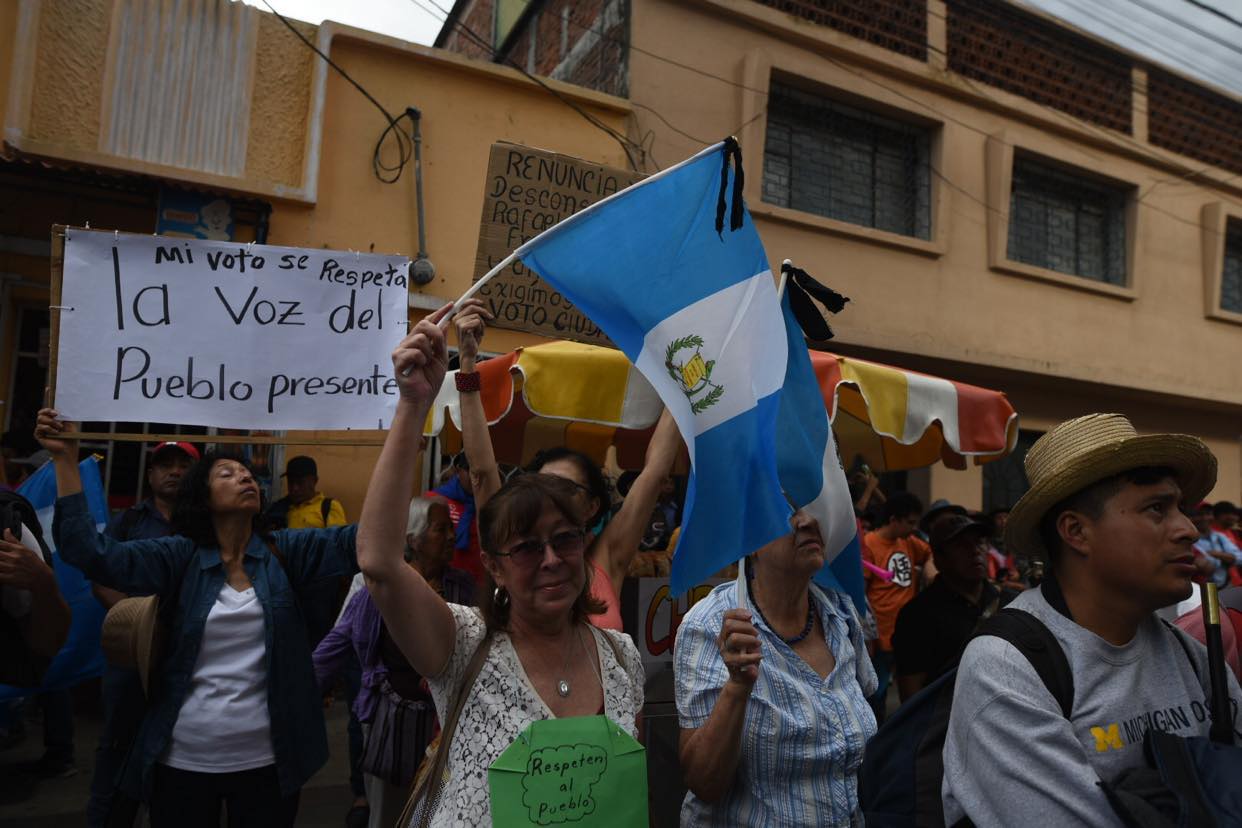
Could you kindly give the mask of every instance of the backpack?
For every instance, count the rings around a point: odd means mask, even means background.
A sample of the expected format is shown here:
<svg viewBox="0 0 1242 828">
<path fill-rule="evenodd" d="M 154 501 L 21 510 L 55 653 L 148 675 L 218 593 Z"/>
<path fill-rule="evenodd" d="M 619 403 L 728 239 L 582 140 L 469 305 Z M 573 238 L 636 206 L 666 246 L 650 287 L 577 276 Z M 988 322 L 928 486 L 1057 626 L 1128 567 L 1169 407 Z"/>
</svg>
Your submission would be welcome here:
<svg viewBox="0 0 1242 828">
<path fill-rule="evenodd" d="M 910 698 L 886 721 L 866 747 L 858 785 L 860 803 L 867 825 L 894 828 L 941 828 L 945 825 L 942 806 L 943 754 L 957 673 L 956 666 Z M 1009 642 L 1027 658 L 1068 719 L 1072 710 L 1074 695 L 1073 677 L 1063 649 L 1045 625 L 1029 612 L 1006 607 L 980 623 L 972 638 L 990 634 Z M 954 827 L 970 825 L 965 818 Z"/>
<path fill-rule="evenodd" d="M 288 513 L 290 506 L 289 500 L 287 496 L 272 503 L 264 515 L 264 527 L 268 532 L 288 528 Z M 325 496 L 321 502 L 321 516 L 325 529 L 331 510 L 333 499 Z"/>
<path fill-rule="evenodd" d="M 867 746 L 859 776 L 859 799 L 867 825 L 894 828 L 944 828 L 942 799 L 943 755 L 957 674 L 956 666 L 909 699 L 887 720 Z M 971 639 L 989 634 L 1006 640 L 1027 658 L 1067 719 L 1071 716 L 1074 699 L 1073 677 L 1062 647 L 1044 623 L 1030 613 L 1014 608 L 1005 608 L 979 624 Z M 1129 807 L 1137 811 L 1145 800 L 1162 796 L 1148 774 L 1139 785 L 1129 784 L 1122 778 L 1101 784 L 1118 814 L 1128 826 L 1155 827 L 1163 823 L 1132 821 L 1121 800 L 1129 793 Z M 1164 798 L 1187 802 L 1192 787 L 1184 772 L 1180 779 L 1166 778 Z M 1178 642 L 1202 685 L 1198 664 L 1183 635 L 1165 620 L 1164 624 Z M 974 824 L 965 816 L 951 828 L 966 828 Z M 1177 767 L 1189 767 L 1189 759 Z M 1236 767 L 1242 767 L 1242 759 L 1236 759 Z M 1188 823 L 1210 826 L 1217 823 Z"/>
</svg>

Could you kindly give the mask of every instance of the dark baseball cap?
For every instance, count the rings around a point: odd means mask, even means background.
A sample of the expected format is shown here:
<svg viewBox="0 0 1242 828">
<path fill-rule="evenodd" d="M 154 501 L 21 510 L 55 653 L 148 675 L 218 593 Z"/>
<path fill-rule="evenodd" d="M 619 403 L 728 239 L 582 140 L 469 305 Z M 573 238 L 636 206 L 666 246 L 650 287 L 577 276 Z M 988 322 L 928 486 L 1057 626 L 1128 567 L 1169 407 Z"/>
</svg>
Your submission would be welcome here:
<svg viewBox="0 0 1242 828">
<path fill-rule="evenodd" d="M 288 460 L 285 471 L 281 476 L 290 478 L 317 477 L 317 465 L 314 459 L 308 456 L 296 456 Z"/>
<path fill-rule="evenodd" d="M 962 514 L 951 514 L 938 521 L 933 528 L 930 538 L 930 542 L 934 552 L 943 552 L 949 543 L 958 537 L 969 531 L 976 530 L 982 536 L 986 536 L 989 531 L 987 525 Z"/>
<path fill-rule="evenodd" d="M 947 513 L 952 513 L 961 516 L 966 516 L 967 511 L 964 507 L 952 503 L 946 499 L 938 499 L 932 503 L 927 511 L 922 517 L 919 522 L 919 528 L 925 533 L 929 533 L 929 526 L 940 516 Z"/>
</svg>

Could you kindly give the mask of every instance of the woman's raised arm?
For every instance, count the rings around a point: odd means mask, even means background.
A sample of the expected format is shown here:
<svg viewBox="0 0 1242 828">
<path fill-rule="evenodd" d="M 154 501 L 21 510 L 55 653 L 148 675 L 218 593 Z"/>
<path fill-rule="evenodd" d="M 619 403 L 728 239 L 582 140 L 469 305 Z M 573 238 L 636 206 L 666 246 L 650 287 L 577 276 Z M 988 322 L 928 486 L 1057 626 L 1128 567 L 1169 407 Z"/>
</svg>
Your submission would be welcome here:
<svg viewBox="0 0 1242 828">
<path fill-rule="evenodd" d="M 452 308 L 450 303 L 419 322 L 391 354 L 399 390 L 399 398 L 389 432 L 374 469 L 363 506 L 357 534 L 357 560 L 371 594 L 393 638 L 416 671 L 427 677 L 439 675 L 453 652 L 456 628 L 453 616 L 446 603 L 404 559 L 405 533 L 409 501 L 415 487 L 415 470 L 420 451 L 421 432 L 427 414 L 446 374 L 447 354 L 444 335 L 438 324 Z"/>
<path fill-rule="evenodd" d="M 671 470 L 682 444 L 680 433 L 671 414 L 665 409 L 659 420 L 647 449 L 644 467 L 632 485 L 618 513 L 607 525 L 595 545 L 595 561 L 607 572 L 613 583 L 615 593 L 619 595 L 630 564 L 636 554 L 658 498 L 661 486 Z"/>
<path fill-rule="evenodd" d="M 481 390 L 470 391 L 459 390 L 462 425 L 463 446 L 469 466 L 476 514 L 499 489 L 502 482 L 495 457 L 482 400 Z M 470 374 L 476 371 L 476 360 L 485 329 L 485 320 L 493 317 L 480 300 L 472 299 L 462 303 L 455 320 L 459 346 L 460 374 Z"/>
</svg>

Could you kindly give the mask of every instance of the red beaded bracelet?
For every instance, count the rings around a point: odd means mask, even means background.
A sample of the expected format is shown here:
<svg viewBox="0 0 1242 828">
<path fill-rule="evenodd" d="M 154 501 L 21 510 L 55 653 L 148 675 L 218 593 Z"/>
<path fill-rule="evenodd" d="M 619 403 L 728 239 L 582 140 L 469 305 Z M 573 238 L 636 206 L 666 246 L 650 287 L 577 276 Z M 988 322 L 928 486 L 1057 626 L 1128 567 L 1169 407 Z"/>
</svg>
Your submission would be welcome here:
<svg viewBox="0 0 1242 828">
<path fill-rule="evenodd" d="M 467 372 L 458 371 L 455 375 L 455 382 L 457 390 L 462 393 L 479 392 L 481 387 L 480 380 L 480 375 L 479 371 Z"/>
</svg>

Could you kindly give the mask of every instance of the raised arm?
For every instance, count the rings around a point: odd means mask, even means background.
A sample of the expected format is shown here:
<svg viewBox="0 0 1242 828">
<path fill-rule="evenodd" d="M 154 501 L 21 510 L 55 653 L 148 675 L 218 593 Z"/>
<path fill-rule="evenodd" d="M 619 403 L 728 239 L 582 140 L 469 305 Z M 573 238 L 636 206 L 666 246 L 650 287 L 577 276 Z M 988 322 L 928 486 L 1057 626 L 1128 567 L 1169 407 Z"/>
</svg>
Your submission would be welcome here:
<svg viewBox="0 0 1242 828">
<path fill-rule="evenodd" d="M 59 412 L 50 408 L 43 408 L 38 413 L 35 436 L 41 446 L 52 455 L 56 476 L 58 497 L 65 497 L 82 491 L 82 482 L 78 465 L 79 449 L 79 441 L 62 438 L 61 433 L 76 430 L 76 424 L 59 419 Z"/>
<path fill-rule="evenodd" d="M 437 324 L 452 307 L 448 304 L 418 323 L 391 354 L 400 394 L 391 426 L 368 486 L 357 533 L 357 558 L 370 592 L 387 625 L 389 632 L 417 673 L 430 678 L 440 674 L 452 654 L 457 628 L 448 605 L 404 559 L 405 533 L 409 501 L 415 486 L 415 470 L 420 448 L 421 431 L 429 408 L 446 374 L 447 355 L 444 336 Z"/>
<path fill-rule="evenodd" d="M 459 391 L 464 450 L 469 464 L 472 489 L 476 510 L 482 509 L 487 500 L 501 487 L 501 479 L 493 448 L 480 391 Z M 485 321 L 493 318 L 481 300 L 472 299 L 462 303 L 455 318 L 459 347 L 460 373 L 475 372 L 479 347 L 485 331 Z"/>
<path fill-rule="evenodd" d="M 78 442 L 60 437 L 63 432 L 76 430 L 76 424 L 60 420 L 58 412 L 45 408 L 39 412 L 35 435 L 43 447 L 52 455 L 57 481 L 58 499 L 56 503 L 53 524 L 53 537 L 62 560 L 81 570 L 89 580 L 127 594 L 145 595 L 162 593 L 182 575 L 194 545 L 187 539 L 175 536 L 165 538 L 119 542 L 98 532 L 83 492 L 78 462 Z"/>
<path fill-rule="evenodd" d="M 618 513 L 607 525 L 595 545 L 595 561 L 609 574 L 616 594 L 619 595 L 630 564 L 636 553 L 659 495 L 661 485 L 670 472 L 682 443 L 676 423 L 666 409 L 659 420 L 647 449 L 644 468 L 632 485 Z"/>
</svg>

